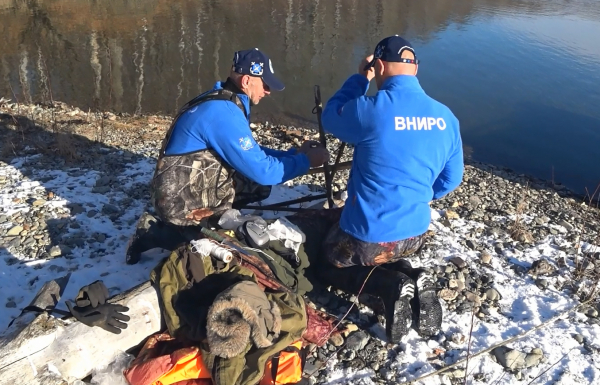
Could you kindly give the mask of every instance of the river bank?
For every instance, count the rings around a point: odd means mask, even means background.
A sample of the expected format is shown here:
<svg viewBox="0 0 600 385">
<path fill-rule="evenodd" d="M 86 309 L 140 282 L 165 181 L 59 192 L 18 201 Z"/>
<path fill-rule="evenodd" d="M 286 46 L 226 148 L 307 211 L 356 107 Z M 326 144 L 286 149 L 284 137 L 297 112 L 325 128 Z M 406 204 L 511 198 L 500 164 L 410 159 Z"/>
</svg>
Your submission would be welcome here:
<svg viewBox="0 0 600 385">
<path fill-rule="evenodd" d="M 600 332 L 599 305 L 594 292 L 600 275 L 600 212 L 597 208 L 597 194 L 586 200 L 561 186 L 497 167 L 469 161 L 461 187 L 443 199 L 432 203 L 431 241 L 410 263 L 430 269 L 436 276 L 445 312 L 443 333 L 425 342 L 412 331 L 400 345 L 386 344 L 378 304 L 371 299 L 326 291 L 311 295 L 312 304 L 340 317 L 356 302 L 347 319 L 358 329 L 343 340 L 332 341 L 309 357 L 307 368 L 315 383 L 384 383 L 409 381 L 480 350 L 525 331 L 593 296 L 596 300 L 525 338 L 508 345 L 513 351 L 495 351 L 472 360 L 467 369 L 463 365 L 421 383 L 461 383 L 468 374 L 470 382 L 507 384 L 522 379 L 530 381 L 541 374 L 540 383 L 588 384 L 600 379 Z M 124 264 L 124 250 L 140 214 L 149 208 L 149 183 L 161 142 L 172 118 L 165 116 L 135 116 L 83 111 L 58 102 L 52 106 L 14 104 L 0 99 L 0 229 L 3 282 L 0 286 L 0 331 L 15 317 L 47 279 L 71 272 L 73 276 L 64 297 L 73 298 L 78 288 L 96 279 L 103 279 L 113 295 L 147 279 L 157 260 L 149 257 L 133 267 Z M 268 147 L 285 148 L 319 136 L 315 131 L 289 126 L 275 126 L 265 123 L 252 125 L 257 142 Z M 266 204 L 323 190 L 323 175 L 307 175 L 276 188 Z M 344 190 L 348 170 L 337 173 L 334 190 Z M 334 157 L 339 144 L 330 137 L 331 150 Z M 347 149 L 342 161 L 351 160 L 351 149 Z M 516 362 L 507 362 L 507 357 L 520 357 Z"/>
</svg>

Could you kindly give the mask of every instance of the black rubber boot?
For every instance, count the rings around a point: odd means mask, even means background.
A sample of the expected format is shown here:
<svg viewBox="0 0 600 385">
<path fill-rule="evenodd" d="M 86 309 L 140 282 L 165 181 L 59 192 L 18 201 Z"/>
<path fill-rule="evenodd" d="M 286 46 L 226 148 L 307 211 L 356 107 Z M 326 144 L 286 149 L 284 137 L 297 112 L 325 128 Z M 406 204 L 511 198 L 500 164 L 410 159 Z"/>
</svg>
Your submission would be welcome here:
<svg viewBox="0 0 600 385">
<path fill-rule="evenodd" d="M 136 231 L 129 243 L 126 253 L 126 264 L 135 264 L 139 262 L 141 254 L 145 251 L 158 247 L 168 250 L 174 250 L 180 244 L 186 240 L 177 228 L 173 227 L 145 212 L 139 220 L 136 227 Z"/>
<path fill-rule="evenodd" d="M 388 268 L 407 275 L 416 283 L 416 290 L 415 295 L 411 303 L 413 315 L 413 326 L 422 337 L 430 337 L 440 332 L 443 319 L 443 310 L 435 291 L 435 283 L 432 276 L 424 271 L 424 269 L 416 268 L 412 268 L 410 262 L 402 258 L 400 261 L 385 265 Z"/>
<path fill-rule="evenodd" d="M 364 266 L 354 266 L 346 268 L 337 268 L 330 265 L 317 267 L 317 274 L 322 284 L 354 294 L 358 294 L 363 285 L 362 293 L 372 295 L 382 299 L 385 307 L 386 333 L 389 342 L 398 343 L 409 331 L 412 321 L 412 312 L 410 306 L 410 301 L 414 295 L 414 282 L 404 274 L 381 267 L 375 268 L 369 277 L 372 267 Z"/>
</svg>

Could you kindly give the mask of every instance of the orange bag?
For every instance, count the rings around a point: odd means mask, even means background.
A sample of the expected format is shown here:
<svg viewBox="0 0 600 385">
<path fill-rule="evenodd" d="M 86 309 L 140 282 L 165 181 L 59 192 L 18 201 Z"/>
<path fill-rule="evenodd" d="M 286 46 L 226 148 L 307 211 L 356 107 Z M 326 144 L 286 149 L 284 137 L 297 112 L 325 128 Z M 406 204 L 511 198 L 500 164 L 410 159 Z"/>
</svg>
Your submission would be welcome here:
<svg viewBox="0 0 600 385">
<path fill-rule="evenodd" d="M 284 349 L 265 364 L 265 373 L 259 385 L 265 385 L 298 384 L 303 380 L 302 376 L 306 358 L 306 349 L 302 349 L 302 341 L 299 340 Z"/>
<path fill-rule="evenodd" d="M 163 333 L 152 336 L 146 342 L 137 357 L 124 372 L 125 378 L 130 385 L 168 385 L 173 384 L 184 385 L 208 385 L 212 384 L 210 373 L 204 364 L 199 348 L 178 342 L 167 333 Z"/>
<path fill-rule="evenodd" d="M 175 363 L 172 368 L 153 383 L 153 385 L 169 385 L 177 383 L 184 380 L 199 379 L 210 379 L 211 377 L 209 372 L 203 362 L 201 354 L 198 348 L 193 348 L 177 357 L 177 352 L 173 353 Z"/>
</svg>

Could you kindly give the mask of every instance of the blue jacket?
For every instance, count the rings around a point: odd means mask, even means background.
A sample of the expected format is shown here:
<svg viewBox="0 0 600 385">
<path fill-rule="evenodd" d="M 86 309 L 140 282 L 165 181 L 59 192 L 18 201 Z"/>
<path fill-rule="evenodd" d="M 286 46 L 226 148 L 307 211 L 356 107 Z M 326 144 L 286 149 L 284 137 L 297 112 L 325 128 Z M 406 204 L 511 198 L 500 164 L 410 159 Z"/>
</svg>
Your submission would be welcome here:
<svg viewBox="0 0 600 385">
<path fill-rule="evenodd" d="M 237 93 L 246 111 L 247 119 L 240 108 L 231 101 L 217 100 L 206 101 L 190 109 L 179 117 L 173 128 L 171 136 L 165 150 L 165 155 L 183 155 L 206 149 L 211 149 L 217 152 L 225 162 L 251 180 L 262 185 L 275 185 L 305 174 L 310 168 L 309 160 L 305 154 L 297 154 L 295 148 L 285 151 L 275 150 L 259 146 L 254 139 L 249 125 L 250 105 L 248 96 L 242 93 Z M 217 82 L 213 90 L 221 89 L 224 83 Z"/>
<path fill-rule="evenodd" d="M 388 242 L 402 240 L 426 232 L 431 219 L 429 203 L 432 199 L 438 199 L 455 189 L 462 182 L 463 170 L 463 152 L 458 120 L 447 107 L 426 95 L 415 76 L 395 76 L 387 79 L 374 97 L 365 96 L 369 83 L 364 76 L 357 74 L 350 77 L 341 88 L 328 102 L 323 112 L 322 123 L 325 130 L 342 140 L 355 146 L 352 168 L 348 182 L 348 195 L 340 222 L 341 229 L 358 239 L 367 242 Z"/>
</svg>

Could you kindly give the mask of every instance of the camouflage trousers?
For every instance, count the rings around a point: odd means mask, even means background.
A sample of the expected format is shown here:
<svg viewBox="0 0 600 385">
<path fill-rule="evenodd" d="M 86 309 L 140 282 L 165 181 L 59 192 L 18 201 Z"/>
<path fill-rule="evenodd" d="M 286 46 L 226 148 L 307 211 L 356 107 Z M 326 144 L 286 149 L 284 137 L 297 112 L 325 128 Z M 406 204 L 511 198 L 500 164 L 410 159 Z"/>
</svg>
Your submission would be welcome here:
<svg viewBox="0 0 600 385">
<path fill-rule="evenodd" d="M 255 202 L 266 199 L 270 194 L 272 186 L 263 186 L 249 179 L 233 169 L 212 150 L 204 150 L 194 153 L 177 156 L 163 156 L 159 158 L 151 184 L 153 205 L 159 218 L 168 223 L 179 226 L 190 226 L 197 225 L 205 218 L 220 214 L 225 211 L 232 208 L 238 208 L 248 203 Z"/>
<path fill-rule="evenodd" d="M 375 243 L 365 242 L 360 240 L 345 232 L 340 228 L 338 223 L 333 226 L 329 232 L 324 242 L 324 254 L 330 263 L 339 268 L 348 267 L 357 265 L 368 266 L 372 266 L 395 262 L 418 251 L 425 241 L 425 234 L 410 238 L 393 242 Z"/>
</svg>

